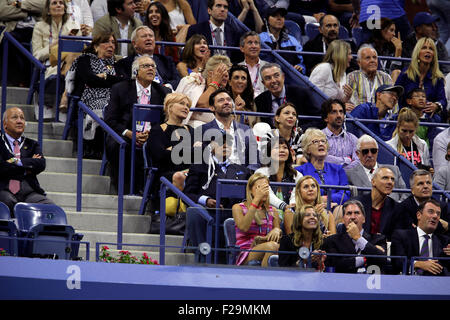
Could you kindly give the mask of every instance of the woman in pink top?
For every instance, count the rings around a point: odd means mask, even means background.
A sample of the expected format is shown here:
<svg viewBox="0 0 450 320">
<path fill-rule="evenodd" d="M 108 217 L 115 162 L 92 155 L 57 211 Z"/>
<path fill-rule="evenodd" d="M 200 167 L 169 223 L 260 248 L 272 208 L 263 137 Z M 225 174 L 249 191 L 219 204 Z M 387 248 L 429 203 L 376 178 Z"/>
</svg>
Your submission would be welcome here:
<svg viewBox="0 0 450 320">
<path fill-rule="evenodd" d="M 277 252 L 282 231 L 279 227 L 280 223 L 278 215 L 274 213 L 274 209 L 269 204 L 269 181 L 267 177 L 260 173 L 255 173 L 249 178 L 246 189 L 246 202 L 233 205 L 232 212 L 236 227 L 236 243 L 242 251 L 251 249 L 258 250 L 265 250 L 269 252 L 241 251 L 237 259 L 237 265 L 246 264 L 250 261 L 256 260 L 261 261 L 261 266 L 267 266 L 268 258 Z"/>
</svg>

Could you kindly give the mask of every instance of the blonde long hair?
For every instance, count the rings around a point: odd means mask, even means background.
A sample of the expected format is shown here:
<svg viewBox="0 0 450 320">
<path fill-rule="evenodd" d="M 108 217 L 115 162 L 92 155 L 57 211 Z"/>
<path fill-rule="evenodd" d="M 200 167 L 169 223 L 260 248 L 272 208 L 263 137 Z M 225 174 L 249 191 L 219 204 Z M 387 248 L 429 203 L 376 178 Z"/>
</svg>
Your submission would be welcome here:
<svg viewBox="0 0 450 320">
<path fill-rule="evenodd" d="M 296 184 L 295 191 L 295 195 L 296 211 L 298 211 L 307 204 L 304 201 L 301 195 L 301 186 L 304 181 L 311 178 L 316 186 L 317 193 L 316 197 L 312 206 L 314 206 L 318 204 L 322 204 L 323 202 L 320 190 L 320 186 L 316 179 L 313 177 L 309 175 L 305 175 L 298 180 Z M 328 214 L 325 208 L 320 212 L 317 212 L 320 214 L 321 218 L 322 221 L 327 228 L 328 224 Z"/>
<path fill-rule="evenodd" d="M 398 134 L 399 128 L 402 123 L 407 122 L 409 123 L 412 122 L 417 130 L 417 129 L 419 125 L 419 121 L 417 115 L 409 108 L 405 107 L 400 110 L 397 121 L 397 125 L 393 133 L 393 137 L 394 137 Z M 397 144 L 397 152 L 402 153 L 403 151 L 403 145 L 399 137 Z"/>
<path fill-rule="evenodd" d="M 246 198 L 245 205 L 249 208 L 253 200 L 252 189 L 255 183 L 260 180 L 263 179 L 267 181 L 269 184 L 269 178 L 265 175 L 261 173 L 254 173 L 248 180 L 246 187 Z M 270 202 L 269 198 L 271 197 L 269 196 L 268 196 L 264 205 L 267 211 L 268 209 L 269 211 Z M 255 220 L 258 225 L 261 225 L 262 223 L 261 219 L 255 213 Z M 269 214 L 271 214 L 270 211 Z"/>
<path fill-rule="evenodd" d="M 325 55 L 323 59 L 323 62 L 329 63 L 333 66 L 332 70 L 333 78 L 334 82 L 338 82 L 345 73 L 347 68 L 348 54 L 351 49 L 350 45 L 346 41 L 340 40 L 333 40 L 329 45 Z"/>
<path fill-rule="evenodd" d="M 293 242 L 296 247 L 301 247 L 304 239 L 303 228 L 303 222 L 305 218 L 306 210 L 311 208 L 315 210 L 314 206 L 310 205 L 304 205 L 294 214 L 293 221 L 293 231 L 294 235 Z M 318 249 L 321 247 L 323 238 L 321 229 L 320 229 L 319 224 L 314 232 L 313 231 L 312 241 L 314 249 Z"/>
<path fill-rule="evenodd" d="M 443 73 L 440 71 L 438 62 L 437 51 L 436 47 L 432 38 L 424 37 L 417 41 L 417 43 L 413 51 L 411 58 L 411 62 L 406 72 L 407 75 L 410 80 L 415 81 L 420 77 L 419 62 L 419 55 L 422 48 L 425 44 L 430 44 L 434 51 L 433 60 L 430 67 L 431 72 L 432 84 L 436 85 L 437 80 L 444 77 Z"/>
</svg>

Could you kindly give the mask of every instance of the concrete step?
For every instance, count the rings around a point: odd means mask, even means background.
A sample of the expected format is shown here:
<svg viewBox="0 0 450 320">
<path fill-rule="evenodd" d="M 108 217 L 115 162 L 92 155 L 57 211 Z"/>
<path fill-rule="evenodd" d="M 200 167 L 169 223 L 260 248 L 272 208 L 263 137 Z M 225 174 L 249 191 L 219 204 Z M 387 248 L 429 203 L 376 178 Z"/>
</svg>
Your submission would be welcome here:
<svg viewBox="0 0 450 320">
<path fill-rule="evenodd" d="M 74 211 L 66 211 L 68 223 L 77 230 L 85 230 L 111 232 L 117 232 L 117 216 L 116 212 L 106 213 L 90 212 L 84 211 L 80 212 Z M 147 233 L 150 229 L 150 216 L 146 215 L 124 214 L 123 219 L 123 232 L 128 233 Z"/>
<path fill-rule="evenodd" d="M 77 173 L 77 158 L 72 158 L 52 157 L 46 156 L 46 172 L 72 173 Z M 95 175 L 99 173 L 101 165 L 101 160 L 83 159 L 83 174 L 91 174 Z"/>
<path fill-rule="evenodd" d="M 144 251 L 159 251 L 160 237 L 158 234 L 152 234 L 122 233 L 122 243 L 134 245 L 132 246 L 123 246 L 123 250 Z M 82 241 L 89 242 L 91 247 L 95 248 L 96 243 L 117 243 L 117 233 L 115 232 L 92 231 L 84 230 L 76 230 L 76 232 L 84 235 Z M 165 243 L 166 246 L 175 246 L 182 247 L 183 236 L 179 236 L 167 235 Z M 166 248 L 166 252 L 180 252 L 181 248 Z M 147 247 L 144 245 L 152 245 L 155 247 Z"/>
<path fill-rule="evenodd" d="M 43 125 L 43 138 L 46 139 L 54 139 L 58 140 L 61 139 L 64 129 L 65 124 L 60 122 L 44 122 Z M 38 122 L 31 121 L 27 121 L 26 125 L 25 134 L 25 135 L 30 137 L 33 136 L 37 137 L 38 133 Z"/>
<path fill-rule="evenodd" d="M 108 213 L 114 216 L 117 215 L 118 197 L 117 195 L 96 194 L 92 194 L 82 193 L 82 210 L 87 212 Z M 76 193 L 52 192 L 47 192 L 47 196 L 66 211 L 76 211 Z M 143 197 L 135 196 L 128 196 L 128 195 L 124 197 L 124 214 L 133 214 L 137 215 Z"/>
<path fill-rule="evenodd" d="M 64 173 L 46 172 L 42 172 L 38 177 L 38 179 L 42 188 L 47 191 L 54 191 L 72 193 L 77 193 L 77 175 L 72 173 Z M 96 194 L 109 194 L 110 186 L 110 177 L 106 176 L 83 174 L 82 177 L 82 188 L 83 192 L 87 193 Z"/>
<path fill-rule="evenodd" d="M 7 103 L 12 104 L 26 104 L 29 88 L 13 87 L 8 87 L 7 90 Z M 0 98 L 1 100 L 2 91 L 0 86 Z"/>
<path fill-rule="evenodd" d="M 17 104 L 11 103 L 7 103 L 7 104 L 6 108 L 8 109 L 12 107 L 17 107 L 21 108 L 24 113 L 26 119 L 28 124 L 28 121 L 35 121 L 34 109 L 34 105 L 23 104 L 15 103 Z M 1 97 L 1 92 L 0 95 Z"/>
<path fill-rule="evenodd" d="M 44 156 L 47 157 L 47 156 L 58 157 L 71 158 L 75 157 L 72 150 L 73 148 L 73 142 L 69 140 L 46 139 L 43 139 L 43 145 L 42 147 Z M 33 139 L 37 140 L 37 135 Z"/>
</svg>

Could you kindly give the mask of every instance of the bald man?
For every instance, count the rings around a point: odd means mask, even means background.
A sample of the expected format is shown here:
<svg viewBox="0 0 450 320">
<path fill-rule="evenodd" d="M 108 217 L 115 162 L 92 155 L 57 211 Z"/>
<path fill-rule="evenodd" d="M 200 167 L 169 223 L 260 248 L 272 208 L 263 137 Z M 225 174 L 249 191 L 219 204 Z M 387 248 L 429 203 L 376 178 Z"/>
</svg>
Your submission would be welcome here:
<svg viewBox="0 0 450 320">
<path fill-rule="evenodd" d="M 40 145 L 35 141 L 23 136 L 26 125 L 25 117 L 23 112 L 20 108 L 15 107 L 7 109 L 3 115 L 3 124 L 5 133 L 1 136 L 0 147 L 0 201 L 5 203 L 10 209 L 12 216 L 15 204 L 19 202 L 53 204 L 53 202 L 46 197 L 44 191 L 40 186 L 36 176 L 40 173 L 45 170 L 46 163 Z"/>
</svg>

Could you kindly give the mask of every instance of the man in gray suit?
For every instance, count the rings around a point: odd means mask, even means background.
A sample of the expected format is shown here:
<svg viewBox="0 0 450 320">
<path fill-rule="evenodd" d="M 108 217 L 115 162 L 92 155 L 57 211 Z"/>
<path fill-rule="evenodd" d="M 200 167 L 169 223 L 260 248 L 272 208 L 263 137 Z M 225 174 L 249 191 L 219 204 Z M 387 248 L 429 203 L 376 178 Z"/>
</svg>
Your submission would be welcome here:
<svg viewBox="0 0 450 320">
<path fill-rule="evenodd" d="M 359 187 L 372 187 L 371 180 L 375 171 L 379 167 L 387 167 L 394 173 L 395 179 L 394 189 L 407 189 L 406 185 L 402 177 L 399 169 L 395 166 L 384 164 L 377 164 L 378 150 L 378 144 L 375 139 L 366 134 L 357 139 L 357 150 L 356 152 L 360 160 L 360 163 L 354 167 L 346 171 L 349 184 Z M 409 193 L 391 193 L 389 196 L 398 202 L 400 202 L 408 197 Z"/>
</svg>

